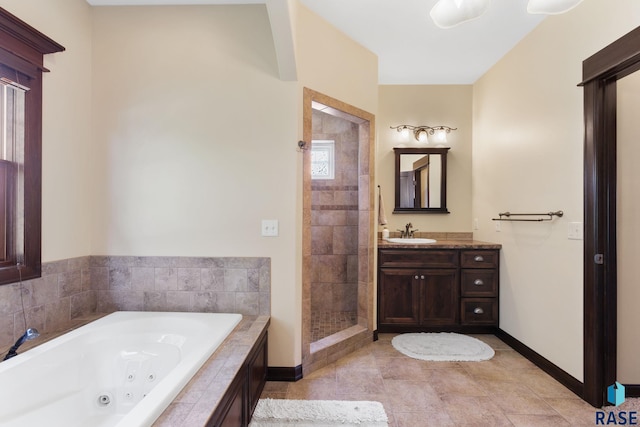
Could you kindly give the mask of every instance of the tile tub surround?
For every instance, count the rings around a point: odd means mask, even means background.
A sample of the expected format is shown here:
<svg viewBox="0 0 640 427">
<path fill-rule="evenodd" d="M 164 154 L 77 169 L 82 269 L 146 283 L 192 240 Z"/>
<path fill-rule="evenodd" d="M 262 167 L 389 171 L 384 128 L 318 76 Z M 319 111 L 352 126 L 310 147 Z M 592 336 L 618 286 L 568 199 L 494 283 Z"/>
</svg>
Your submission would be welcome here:
<svg viewBox="0 0 640 427">
<path fill-rule="evenodd" d="M 66 330 L 77 325 L 78 320 L 89 316 L 94 313 L 108 313 L 119 310 L 154 311 L 234 312 L 247 316 L 270 315 L 270 258 L 210 257 L 140 257 L 118 256 L 87 256 L 44 263 L 42 267 L 42 277 L 23 282 L 24 290 L 22 294 L 28 326 L 36 328 L 43 334 Z M 0 286 L 0 348 L 9 348 L 25 331 L 19 283 Z"/>
<path fill-rule="evenodd" d="M 22 308 L 20 283 L 16 283 L 0 286 L 0 348 L 10 347 L 24 332 L 27 327 L 36 328 L 42 334 L 65 330 L 77 323 L 76 319 L 85 317 L 96 311 L 96 293 L 91 289 L 89 268 L 90 264 L 90 257 L 76 258 L 46 263 L 42 263 L 42 277 L 24 281 L 22 295 L 27 323 L 25 327 Z"/>
<path fill-rule="evenodd" d="M 270 292 L 271 267 L 270 258 L 257 258 L 227 257 L 215 258 L 193 257 L 140 257 L 118 256 L 92 256 L 90 262 L 90 275 L 91 289 L 97 293 L 97 312 L 108 312 L 120 310 L 168 311 L 222 312 L 237 313 L 250 316 L 270 315 Z"/>
</svg>

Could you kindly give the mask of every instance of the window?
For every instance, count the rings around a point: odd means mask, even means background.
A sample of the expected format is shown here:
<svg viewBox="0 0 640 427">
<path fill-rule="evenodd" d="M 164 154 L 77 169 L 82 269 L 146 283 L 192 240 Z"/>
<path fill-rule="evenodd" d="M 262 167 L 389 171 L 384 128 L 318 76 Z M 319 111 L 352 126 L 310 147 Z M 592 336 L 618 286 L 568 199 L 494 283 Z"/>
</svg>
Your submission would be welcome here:
<svg viewBox="0 0 640 427">
<path fill-rule="evenodd" d="M 0 77 L 0 262 L 24 264 L 24 155 L 25 93 L 28 89 L 4 77 Z"/>
<path fill-rule="evenodd" d="M 312 179 L 335 179 L 335 142 L 332 140 L 312 140 L 311 157 L 311 173 Z"/>
<path fill-rule="evenodd" d="M 40 276 L 41 262 L 41 176 L 42 150 L 41 146 L 42 130 L 42 73 L 47 71 L 43 66 L 43 54 L 64 51 L 63 47 L 0 7 L 0 285 Z"/>
</svg>

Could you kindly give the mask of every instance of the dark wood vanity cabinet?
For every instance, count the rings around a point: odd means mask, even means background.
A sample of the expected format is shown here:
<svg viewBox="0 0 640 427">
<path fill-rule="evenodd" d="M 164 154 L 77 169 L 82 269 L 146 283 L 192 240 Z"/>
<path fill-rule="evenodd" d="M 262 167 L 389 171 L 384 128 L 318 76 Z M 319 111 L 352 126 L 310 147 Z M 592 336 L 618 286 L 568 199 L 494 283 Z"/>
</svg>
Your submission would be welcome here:
<svg viewBox="0 0 640 427">
<path fill-rule="evenodd" d="M 433 249 L 399 248 L 379 248 L 378 302 L 378 332 L 434 331 L 455 331 L 488 332 L 498 324 L 498 266 L 499 254 L 498 250 Z"/>
</svg>

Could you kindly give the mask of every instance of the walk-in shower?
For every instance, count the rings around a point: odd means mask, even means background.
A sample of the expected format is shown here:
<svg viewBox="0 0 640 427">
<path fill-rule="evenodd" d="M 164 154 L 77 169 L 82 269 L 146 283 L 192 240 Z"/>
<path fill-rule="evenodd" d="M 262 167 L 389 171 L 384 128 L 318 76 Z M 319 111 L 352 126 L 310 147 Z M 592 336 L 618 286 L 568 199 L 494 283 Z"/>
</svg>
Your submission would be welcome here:
<svg viewBox="0 0 640 427">
<path fill-rule="evenodd" d="M 372 339 L 374 304 L 373 261 L 375 230 L 374 222 L 373 163 L 375 117 L 365 111 L 306 88 L 304 92 L 303 171 L 303 223 L 302 320 L 303 372 L 307 373 L 326 365 L 339 355 L 344 355 Z"/>
<path fill-rule="evenodd" d="M 311 341 L 314 342 L 347 328 L 357 324 L 358 276 L 358 229 L 359 219 L 358 198 L 359 162 L 358 125 L 345 119 L 314 109 L 312 118 L 313 132 L 311 163 Z"/>
</svg>

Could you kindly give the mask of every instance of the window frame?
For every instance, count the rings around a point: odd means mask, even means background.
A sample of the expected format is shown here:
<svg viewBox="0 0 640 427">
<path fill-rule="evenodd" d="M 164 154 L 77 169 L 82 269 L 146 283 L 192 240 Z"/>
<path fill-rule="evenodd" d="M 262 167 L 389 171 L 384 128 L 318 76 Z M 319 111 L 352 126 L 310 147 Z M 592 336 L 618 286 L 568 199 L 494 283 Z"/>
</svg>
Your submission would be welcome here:
<svg viewBox="0 0 640 427">
<path fill-rule="evenodd" d="M 311 149 L 312 156 L 311 179 L 314 180 L 335 180 L 335 140 L 312 140 Z M 327 153 L 328 158 L 327 165 L 327 175 L 314 175 L 313 170 L 313 156 L 314 152 L 322 152 Z"/>
<path fill-rule="evenodd" d="M 3 69 L 9 68 L 28 78 L 28 82 L 20 82 L 29 88 L 25 95 L 24 168 L 24 260 L 19 270 L 14 263 L 0 265 L 0 285 L 41 276 L 41 238 L 42 160 L 42 72 L 49 72 L 43 65 L 44 55 L 64 51 L 64 47 L 0 7 L 0 64 Z"/>
</svg>

